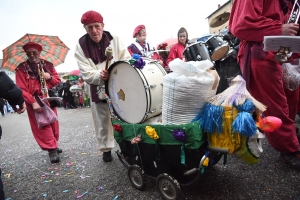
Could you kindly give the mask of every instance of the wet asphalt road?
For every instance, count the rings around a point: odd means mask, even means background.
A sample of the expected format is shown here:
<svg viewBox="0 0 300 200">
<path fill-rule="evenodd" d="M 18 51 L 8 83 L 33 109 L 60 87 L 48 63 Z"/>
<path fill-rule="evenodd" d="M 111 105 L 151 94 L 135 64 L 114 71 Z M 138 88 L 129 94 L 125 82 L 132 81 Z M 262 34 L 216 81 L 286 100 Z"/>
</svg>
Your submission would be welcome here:
<svg viewBox="0 0 300 200">
<path fill-rule="evenodd" d="M 132 186 L 127 176 L 127 170 L 118 159 L 115 153 L 113 153 L 114 160 L 110 163 L 104 163 L 94 134 L 91 112 L 89 108 L 66 110 L 58 108 L 61 130 L 59 147 L 64 151 L 61 155 L 61 163 L 54 165 L 50 164 L 47 152 L 41 151 L 32 135 L 26 113 L 21 115 L 15 114 L 9 114 L 5 117 L 0 116 L 0 121 L 3 131 L 3 135 L 0 141 L 0 163 L 6 198 L 11 200 L 40 199 L 74 199 L 97 200 L 128 199 L 137 200 L 146 199 L 160 200 L 161 198 L 156 188 L 154 179 L 148 179 L 145 191 L 139 191 Z M 227 164 L 223 166 L 223 160 L 202 175 L 194 184 L 187 187 L 182 187 L 182 199 L 196 200 L 201 199 L 245 199 L 300 200 L 300 172 L 295 171 L 279 161 L 279 153 L 272 149 L 265 139 L 264 144 L 264 151 L 258 164 L 251 166 L 245 164 L 235 155 L 228 156 Z M 87 192 L 83 197 L 79 196 Z"/>
</svg>

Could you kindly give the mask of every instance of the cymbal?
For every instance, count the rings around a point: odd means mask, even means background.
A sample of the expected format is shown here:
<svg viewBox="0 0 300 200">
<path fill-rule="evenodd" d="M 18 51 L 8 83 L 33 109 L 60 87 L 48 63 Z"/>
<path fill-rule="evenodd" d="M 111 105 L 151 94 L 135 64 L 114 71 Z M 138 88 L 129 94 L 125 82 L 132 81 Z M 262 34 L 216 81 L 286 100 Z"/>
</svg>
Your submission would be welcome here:
<svg viewBox="0 0 300 200">
<path fill-rule="evenodd" d="M 222 14 L 221 14 L 216 17 L 211 21 L 210 26 L 211 28 L 215 28 L 222 25 L 228 21 L 229 19 L 230 13 L 226 12 Z"/>
</svg>

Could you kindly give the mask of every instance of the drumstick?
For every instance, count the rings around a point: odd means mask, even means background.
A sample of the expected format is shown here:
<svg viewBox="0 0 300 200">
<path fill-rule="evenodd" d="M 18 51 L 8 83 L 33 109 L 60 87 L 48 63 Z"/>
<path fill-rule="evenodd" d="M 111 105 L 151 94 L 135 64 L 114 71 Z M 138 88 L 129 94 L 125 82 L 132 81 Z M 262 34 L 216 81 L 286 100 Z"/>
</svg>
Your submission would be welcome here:
<svg viewBox="0 0 300 200">
<path fill-rule="evenodd" d="M 107 47 L 105 51 L 105 54 L 107 57 L 105 69 L 106 71 L 108 68 L 108 62 L 109 60 L 112 56 L 112 48 L 111 47 Z"/>
</svg>

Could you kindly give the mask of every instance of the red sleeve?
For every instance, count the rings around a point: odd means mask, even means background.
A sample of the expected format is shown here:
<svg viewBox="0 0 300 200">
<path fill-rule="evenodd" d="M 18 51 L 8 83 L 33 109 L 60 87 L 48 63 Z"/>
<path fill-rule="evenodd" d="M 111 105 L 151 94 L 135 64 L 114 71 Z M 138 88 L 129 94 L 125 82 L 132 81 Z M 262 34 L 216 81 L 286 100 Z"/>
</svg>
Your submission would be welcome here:
<svg viewBox="0 0 300 200">
<path fill-rule="evenodd" d="M 47 63 L 47 65 L 51 65 L 53 66 L 49 67 L 51 71 L 50 72 L 51 77 L 52 75 L 52 79 L 50 80 L 48 80 L 46 81 L 48 89 L 50 89 L 55 86 L 59 84 L 60 82 L 61 84 L 61 80 L 57 72 L 52 63 Z"/>
<path fill-rule="evenodd" d="M 33 104 L 35 101 L 32 94 L 31 94 L 29 89 L 30 85 L 29 81 L 27 77 L 28 76 L 27 73 L 22 70 L 18 69 L 16 71 L 16 84 L 22 91 L 22 95 L 24 98 L 25 102 L 29 104 Z"/>
<path fill-rule="evenodd" d="M 176 45 L 174 45 L 170 50 L 170 52 L 168 58 L 166 62 L 166 63 L 168 66 L 170 62 L 176 58 L 177 58 L 177 52 L 176 54 L 177 50 Z"/>
<path fill-rule="evenodd" d="M 280 5 L 279 1 L 267 0 L 235 0 L 231 12 L 229 24 L 229 28 L 234 35 L 238 38 L 244 40 L 259 42 L 263 41 L 264 36 L 269 35 L 281 35 L 282 23 L 284 19 L 283 12 Z"/>
</svg>

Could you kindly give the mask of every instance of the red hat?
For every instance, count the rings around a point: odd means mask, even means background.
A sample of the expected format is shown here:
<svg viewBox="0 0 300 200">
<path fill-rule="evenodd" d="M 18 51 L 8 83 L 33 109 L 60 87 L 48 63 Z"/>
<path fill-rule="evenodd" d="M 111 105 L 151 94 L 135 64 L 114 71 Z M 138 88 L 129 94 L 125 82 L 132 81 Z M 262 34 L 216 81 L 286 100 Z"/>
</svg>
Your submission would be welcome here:
<svg viewBox="0 0 300 200">
<path fill-rule="evenodd" d="M 99 13 L 95 11 L 91 10 L 86 12 L 82 15 L 81 22 L 81 23 L 85 25 L 96 22 L 103 23 L 103 18 L 100 13 Z"/>
<path fill-rule="evenodd" d="M 136 27 L 133 33 L 133 38 L 135 38 L 137 34 L 138 34 L 141 29 L 145 29 L 146 27 L 144 25 L 140 25 Z"/>
<path fill-rule="evenodd" d="M 32 48 L 33 48 L 39 51 L 40 53 L 43 49 L 43 48 L 40 44 L 33 42 L 29 42 L 27 43 L 22 47 L 25 52 L 29 49 Z"/>
</svg>

